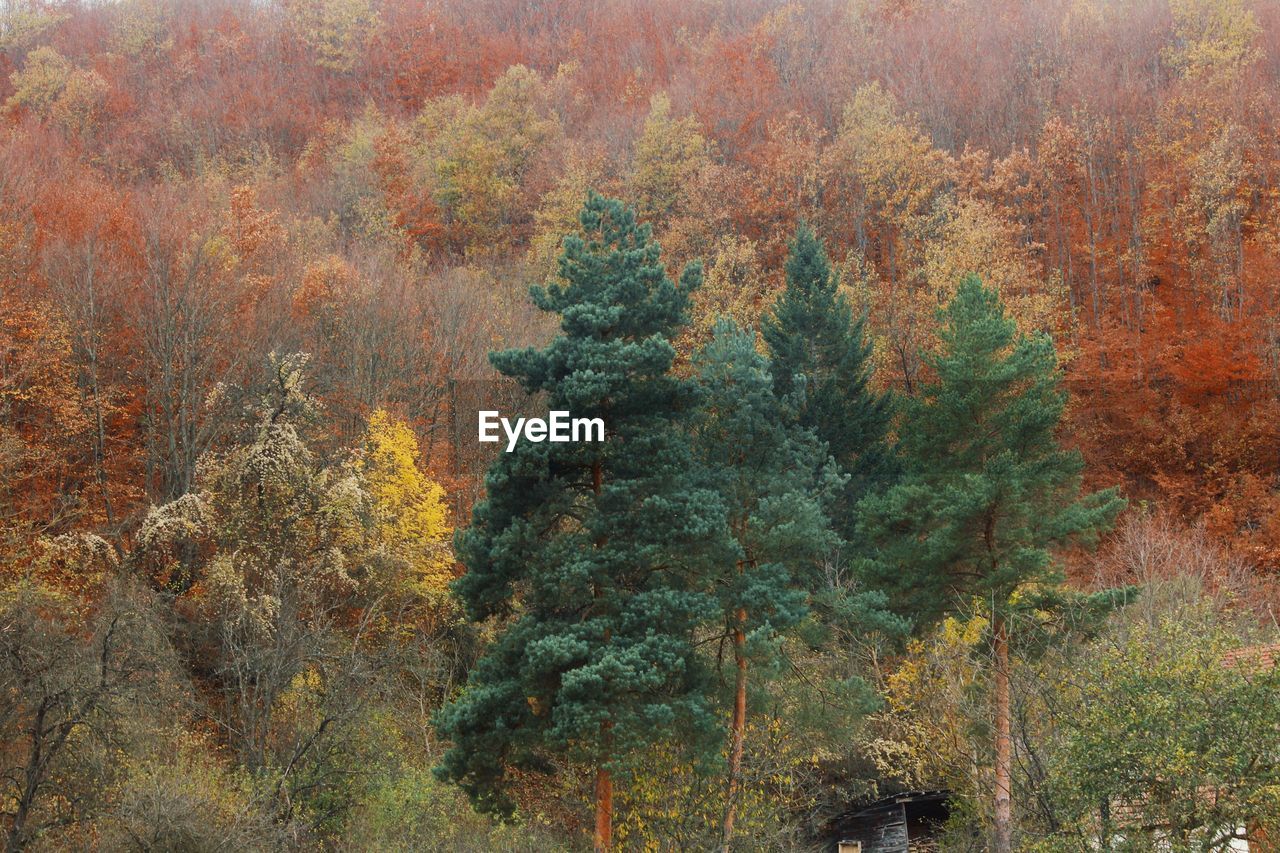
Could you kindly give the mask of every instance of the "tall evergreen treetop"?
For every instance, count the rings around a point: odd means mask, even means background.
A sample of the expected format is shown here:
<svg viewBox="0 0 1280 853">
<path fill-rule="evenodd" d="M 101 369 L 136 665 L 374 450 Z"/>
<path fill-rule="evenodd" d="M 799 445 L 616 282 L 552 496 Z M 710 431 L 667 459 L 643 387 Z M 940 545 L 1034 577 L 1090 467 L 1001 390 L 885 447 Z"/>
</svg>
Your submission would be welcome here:
<svg viewBox="0 0 1280 853">
<path fill-rule="evenodd" d="M 773 660 L 775 638 L 805 619 L 813 591 L 822 588 L 821 560 L 839 543 L 827 513 L 847 477 L 840 473 L 822 441 L 789 417 L 784 403 L 774 395 L 767 360 L 755 349 L 755 335 L 722 318 L 714 328 L 713 338 L 696 356 L 697 377 L 703 389 L 703 406 L 695 425 L 695 447 L 706 483 L 718 492 L 725 510 L 726 531 L 731 546 L 730 559 L 709 570 L 728 634 L 739 633 L 736 654 L 749 656 L 767 666 Z"/>
<path fill-rule="evenodd" d="M 473 672 L 464 693 L 440 714 L 441 729 L 454 743 L 439 772 L 463 785 L 482 805 L 500 809 L 509 805 L 503 793 L 506 770 L 559 752 L 597 767 L 597 848 L 609 847 L 612 772 L 635 750 L 674 731 L 690 731 L 689 743 L 715 732 L 703 672 L 690 640 L 695 626 L 714 617 L 719 608 L 701 580 L 710 547 L 723 540 L 723 510 L 716 494 L 689 481 L 694 467 L 686 425 L 697 393 L 693 383 L 670 374 L 675 353 L 670 341 L 684 321 L 689 294 L 701 280 L 698 266 L 688 267 L 678 285 L 665 274 L 649 232 L 622 203 L 591 194 L 580 217 L 585 237 L 567 236 L 559 266 L 562 282 L 531 290 L 536 305 L 561 316 L 561 332 L 546 348 L 494 352 L 491 363 L 532 392 L 544 392 L 550 408 L 605 420 L 605 442 L 518 443 L 513 452 L 500 454 L 486 477 L 487 496 L 474 510 L 472 525 L 457 537 L 457 550 L 468 570 L 455 587 L 472 619 L 498 616 L 510 620 Z"/>
<path fill-rule="evenodd" d="M 1013 764 L 1010 674 L 1010 619 L 1020 587 L 1034 585 L 1038 607 L 1064 603 L 1056 587 L 1062 578 L 1051 560 L 1051 549 L 1073 541 L 1090 540 L 1109 527 L 1124 503 L 1113 490 L 1080 496 L 1083 462 L 1078 452 L 1062 450 L 1055 435 L 1067 398 L 1059 386 L 1056 353 L 1048 335 L 1020 336 L 995 292 L 970 275 L 943 313 L 942 352 L 929 362 L 936 379 L 905 407 L 900 443 L 905 471 L 889 491 L 862 501 L 859 533 L 878 550 L 869 571 L 895 604 L 925 625 L 976 598 L 990 615 L 992 663 L 994 805 L 991 849 L 996 853 L 1011 853 L 1015 846 L 1012 783 Z"/>
<path fill-rule="evenodd" d="M 695 429 L 697 456 L 725 505 L 728 536 L 733 550 L 710 576 L 722 610 L 724 635 L 731 640 L 736 674 L 730 735 L 726 806 L 721 839 L 723 849 L 731 849 L 739 796 L 746 729 L 749 664 L 761 665 L 766 677 L 776 668 L 779 636 L 802 620 L 808 611 L 809 591 L 819 586 L 817 565 L 836 542 L 826 507 L 845 479 L 828 455 L 824 444 L 787 414 L 784 404 L 774 393 L 767 360 L 755 349 L 755 335 L 722 318 L 714 327 L 712 339 L 694 359 L 704 402 Z"/>
<path fill-rule="evenodd" d="M 901 482 L 882 495 L 864 501 L 862 531 L 879 546 L 879 584 L 895 590 L 894 601 L 924 624 L 945 612 L 955 601 L 974 596 L 1001 604 L 1021 585 L 1033 582 L 1055 583 L 1059 578 L 1050 559 L 1050 548 L 1092 538 L 1108 527 L 1124 502 L 1111 490 L 1080 497 L 1082 457 L 1060 446 L 1056 433 L 1065 405 L 1053 342 L 1047 335 L 1019 335 L 995 292 L 970 275 L 943 313 L 942 351 L 929 362 L 935 379 L 904 405 L 899 447 L 904 470 Z"/>
<path fill-rule="evenodd" d="M 793 240 L 785 267 L 787 285 L 772 311 L 762 322 L 762 334 L 771 354 L 774 393 L 792 403 L 802 426 L 812 429 L 827 444 L 830 454 L 850 477 L 844 501 L 835 509 L 837 523 L 850 516 L 853 503 L 870 487 L 882 484 L 888 473 L 888 457 L 883 441 L 890 418 L 888 399 L 869 388 L 871 347 L 864 333 L 865 318 L 855 318 L 848 300 L 838 291 L 839 277 L 832 270 L 822 243 L 809 226 L 802 224 Z M 838 529 L 847 534 L 847 524 L 838 523 Z"/>
</svg>

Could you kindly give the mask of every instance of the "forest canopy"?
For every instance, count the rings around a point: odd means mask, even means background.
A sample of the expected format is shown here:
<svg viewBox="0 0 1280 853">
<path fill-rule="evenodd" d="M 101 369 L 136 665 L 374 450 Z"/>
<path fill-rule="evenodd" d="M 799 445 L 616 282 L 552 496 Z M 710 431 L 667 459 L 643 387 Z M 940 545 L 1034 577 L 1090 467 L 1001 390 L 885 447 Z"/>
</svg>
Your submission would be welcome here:
<svg viewBox="0 0 1280 853">
<path fill-rule="evenodd" d="M 911 791 L 945 791 L 948 817 L 930 828 L 945 850 L 1223 849 L 1280 835 L 1275 705 L 1280 542 L 1280 5 L 1266 0 L 246 0 L 0 0 L 0 826 L 9 850 L 827 849 L 860 807 Z M 605 423 L 596 444 L 478 443 L 478 410 L 545 411 L 548 405 Z"/>
</svg>

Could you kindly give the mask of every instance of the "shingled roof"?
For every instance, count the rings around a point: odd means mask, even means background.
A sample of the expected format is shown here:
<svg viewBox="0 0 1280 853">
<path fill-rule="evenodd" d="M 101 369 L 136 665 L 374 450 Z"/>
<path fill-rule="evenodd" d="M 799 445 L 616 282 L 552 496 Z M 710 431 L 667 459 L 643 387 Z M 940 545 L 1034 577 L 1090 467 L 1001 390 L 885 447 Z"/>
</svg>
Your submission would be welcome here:
<svg viewBox="0 0 1280 853">
<path fill-rule="evenodd" d="M 1240 668 L 1255 672 L 1274 669 L 1280 661 L 1280 643 L 1273 643 L 1253 646 L 1232 650 L 1223 655 L 1222 661 L 1225 666 L 1232 668 Z"/>
</svg>

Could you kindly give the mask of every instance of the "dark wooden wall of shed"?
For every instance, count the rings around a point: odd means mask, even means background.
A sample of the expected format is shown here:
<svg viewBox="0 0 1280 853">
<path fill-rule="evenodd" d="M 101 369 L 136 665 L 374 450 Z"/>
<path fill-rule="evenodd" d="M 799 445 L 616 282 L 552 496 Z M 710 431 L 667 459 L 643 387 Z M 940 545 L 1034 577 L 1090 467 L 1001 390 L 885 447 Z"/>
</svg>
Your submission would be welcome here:
<svg viewBox="0 0 1280 853">
<path fill-rule="evenodd" d="M 941 800 L 931 801 L 926 800 L 922 802 L 910 802 L 904 804 L 904 811 L 907 823 L 910 853 L 925 853 L 939 849 L 938 835 L 946 823 L 950 813 L 946 801 Z"/>
<path fill-rule="evenodd" d="M 836 852 L 840 841 L 861 841 L 863 853 L 908 853 L 909 846 L 907 821 L 904 806 L 895 803 L 876 810 L 875 814 L 862 813 L 856 821 L 850 821 L 844 826 L 837 825 L 833 834 L 833 841 L 828 849 Z"/>
</svg>

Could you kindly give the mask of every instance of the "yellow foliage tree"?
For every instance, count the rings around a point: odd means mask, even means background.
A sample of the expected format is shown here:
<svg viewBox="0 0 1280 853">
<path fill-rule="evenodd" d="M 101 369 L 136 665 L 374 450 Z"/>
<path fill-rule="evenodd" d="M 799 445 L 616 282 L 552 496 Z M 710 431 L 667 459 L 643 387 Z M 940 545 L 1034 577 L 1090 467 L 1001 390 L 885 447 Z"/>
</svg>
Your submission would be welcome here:
<svg viewBox="0 0 1280 853">
<path fill-rule="evenodd" d="M 110 42 L 115 53 L 132 58 L 152 58 L 172 49 L 173 43 L 168 17 L 172 9 L 160 0 L 127 0 L 117 6 L 118 16 L 114 23 Z"/>
<path fill-rule="evenodd" d="M 418 468 L 419 448 L 416 437 L 406 425 L 379 408 L 370 417 L 364 441 L 365 452 L 363 471 L 366 487 L 373 501 L 385 547 L 409 567 L 408 587 L 433 600 L 438 600 L 447 594 L 448 584 L 452 578 L 448 538 L 451 531 L 448 524 L 444 489 Z"/>
<path fill-rule="evenodd" d="M 53 48 L 45 46 L 33 50 L 27 57 L 21 70 L 13 73 L 10 78 L 14 90 L 6 105 L 10 110 L 26 106 L 41 115 L 49 110 L 65 89 L 69 77 L 74 71 L 73 64 Z"/>
<path fill-rule="evenodd" d="M 96 115 L 106 97 L 109 86 L 103 77 L 93 70 L 78 68 L 69 60 L 50 47 L 42 47 L 30 52 L 21 71 L 10 75 L 14 91 L 5 104 L 10 111 L 28 109 L 45 119 L 52 119 L 69 131 L 76 133 L 86 133 L 94 127 Z"/>
<path fill-rule="evenodd" d="M 374 106 L 369 106 L 334 138 L 333 145 L 326 153 L 327 166 L 331 170 L 335 199 L 333 214 L 344 233 L 370 241 L 395 241 L 403 236 L 397 229 L 392 211 L 388 208 L 382 180 L 378 174 L 376 166 L 382 142 L 398 131 L 397 125 Z M 413 175 L 414 182 L 418 184 L 420 175 Z"/>
<path fill-rule="evenodd" d="M 852 222 L 858 248 L 865 249 L 873 231 L 887 230 L 882 238 L 886 277 L 897 279 L 895 255 L 898 251 L 896 235 L 917 217 L 927 215 L 952 176 L 955 166 L 947 153 L 934 147 L 931 140 L 911 118 L 900 113 L 894 97 L 874 82 L 859 88 L 845 109 L 837 135 L 823 156 L 824 185 L 848 199 L 830 212 L 831 225 L 836 234 Z"/>
<path fill-rule="evenodd" d="M 49 8 L 44 4 L 12 0 L 0 4 L 0 51 L 19 51 L 30 48 L 41 36 L 70 15 L 66 12 Z"/>
<path fill-rule="evenodd" d="M 1189 78 L 1220 77 L 1236 78 L 1244 68 L 1263 56 L 1256 43 L 1261 30 L 1256 17 L 1245 0 L 1170 0 L 1169 6 L 1174 20 L 1175 45 L 1166 51 L 1167 58 Z"/>
<path fill-rule="evenodd" d="M 975 657 L 990 623 L 977 615 L 962 619 L 948 617 L 932 634 L 909 643 L 904 661 L 884 680 L 886 708 L 872 719 L 872 729 L 878 733 L 868 742 L 868 754 L 883 775 L 909 787 L 933 785 L 943 781 L 962 790 L 986 780 L 972 736 L 972 722 L 980 712 L 973 703 L 982 674 L 979 660 Z"/>
<path fill-rule="evenodd" d="M 685 329 L 678 347 L 681 352 L 690 351 L 712 339 L 712 329 L 719 318 L 728 317 L 745 329 L 757 330 L 763 309 L 771 303 L 780 286 L 766 275 L 757 242 L 734 235 L 725 235 L 720 238 L 704 278 L 703 286 L 694 294 L 689 325 Z"/>
<path fill-rule="evenodd" d="M 1043 281 L 1034 262 L 1034 253 L 1039 247 L 1021 242 L 1017 226 L 992 205 L 979 199 L 968 198 L 959 200 L 945 199 L 925 227 L 923 246 L 922 270 L 929 296 L 927 315 L 932 320 L 937 307 L 953 299 L 960 281 L 968 274 L 977 272 L 988 286 L 996 289 L 1022 328 L 1055 332 L 1064 314 L 1066 295 L 1059 283 Z"/>
<path fill-rule="evenodd" d="M 1191 247 L 1189 268 L 1195 273 L 1194 279 L 1216 303 L 1221 316 L 1228 322 L 1244 306 L 1246 298 L 1245 263 L 1249 234 L 1248 222 L 1256 176 L 1249 152 L 1257 144 L 1246 129 L 1236 124 L 1228 124 L 1209 141 L 1206 147 L 1190 159 L 1190 189 L 1174 210 L 1184 241 Z"/>
<path fill-rule="evenodd" d="M 619 849 L 649 851 L 719 849 L 725 795 L 722 775 L 707 773 L 680 756 L 680 750 L 669 744 L 660 744 L 646 752 L 636 767 L 632 768 L 618 798 L 619 816 L 614 835 Z M 790 810 L 812 809 L 815 804 L 810 779 L 818 764 L 805 735 L 784 718 L 762 715 L 748 726 L 748 742 L 754 745 L 744 762 L 742 783 L 738 796 L 735 849 L 791 849 L 792 831 L 785 818 Z"/>
<path fill-rule="evenodd" d="M 418 152 L 430 171 L 435 200 L 445 212 L 455 236 L 469 254 L 485 254 L 509 243 L 514 235 L 525 235 L 532 227 L 532 212 L 524 201 L 538 189 L 530 183 L 536 174 L 546 171 L 546 159 L 555 157 L 563 137 L 563 127 L 551 101 L 559 77 L 549 82 L 523 65 L 510 66 L 495 82 L 483 105 L 472 105 L 458 96 L 443 97 L 427 104 L 416 121 L 416 131 L 423 140 Z"/>
<path fill-rule="evenodd" d="M 654 223 L 665 223 L 670 216 L 678 215 L 694 177 L 711 162 L 711 146 L 701 134 L 695 117 L 674 118 L 669 98 L 663 93 L 654 96 L 641 133 L 635 144 L 633 170 L 630 183 L 638 214 L 642 220 Z"/>
<path fill-rule="evenodd" d="M 566 233 L 579 233 L 578 215 L 590 190 L 601 188 L 605 174 L 604 156 L 583 147 L 571 149 L 566 156 L 565 169 L 548 192 L 542 196 L 538 208 L 533 212 L 534 230 L 527 255 L 535 280 L 541 281 L 556 275 L 557 260 L 561 251 L 561 243 Z"/>
<path fill-rule="evenodd" d="M 333 71 L 348 72 L 360 61 L 368 44 L 378 29 L 380 22 L 376 7 L 368 0 L 308 0 L 308 2 L 290 2 L 285 5 L 290 18 L 303 40 L 314 50 L 316 64 Z"/>
</svg>

